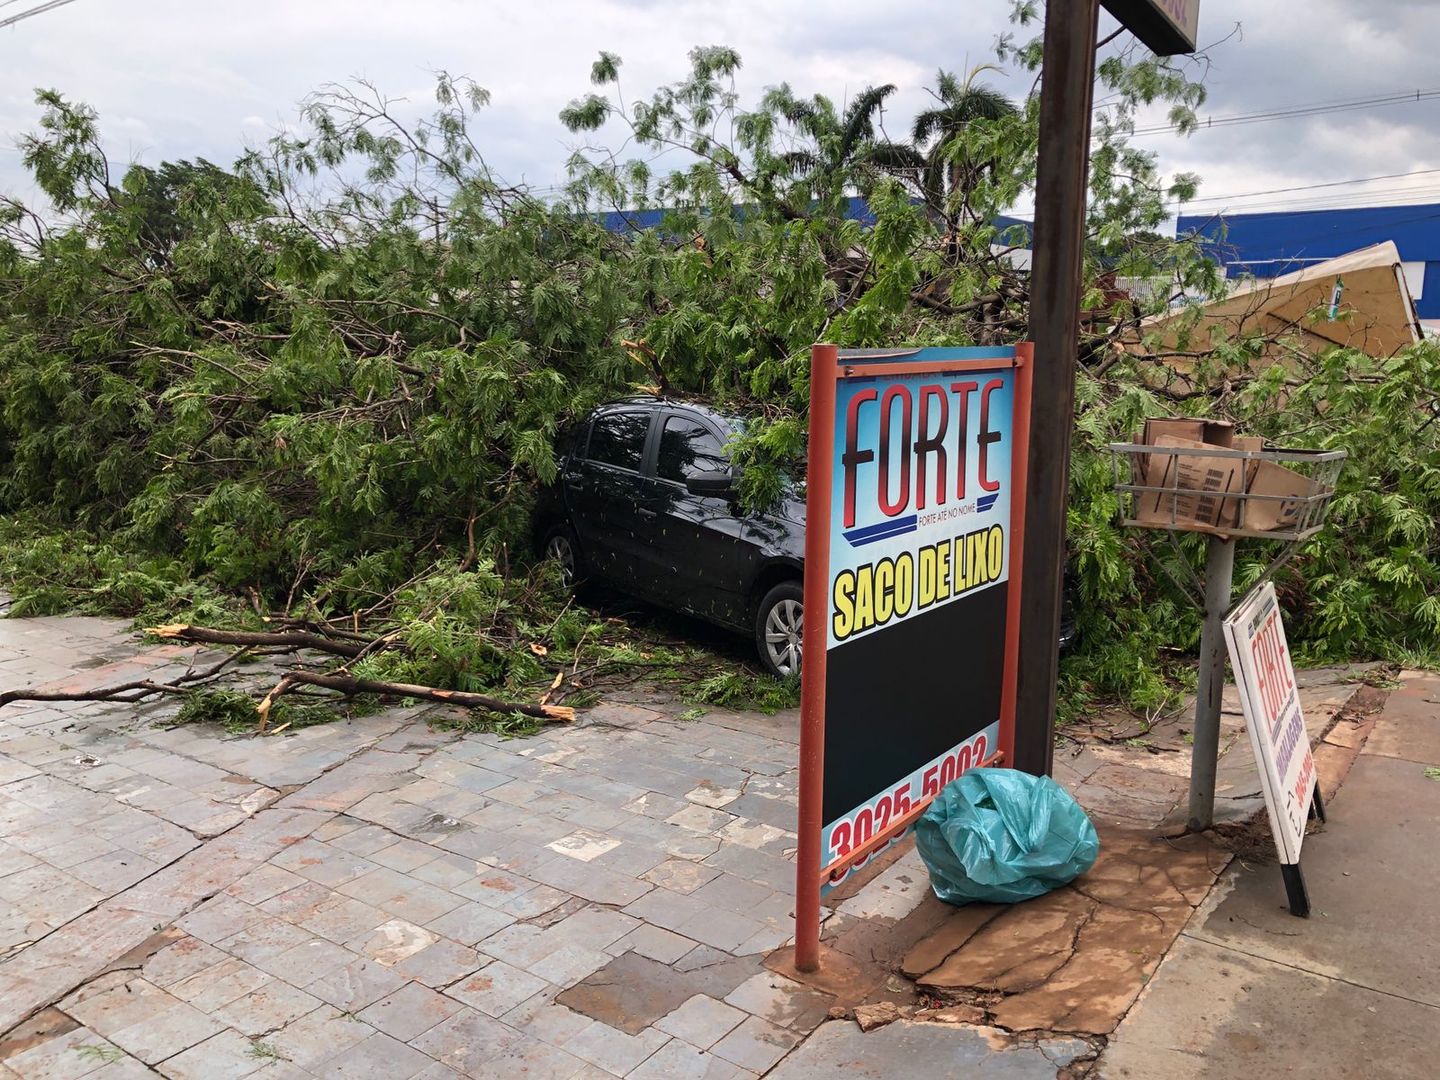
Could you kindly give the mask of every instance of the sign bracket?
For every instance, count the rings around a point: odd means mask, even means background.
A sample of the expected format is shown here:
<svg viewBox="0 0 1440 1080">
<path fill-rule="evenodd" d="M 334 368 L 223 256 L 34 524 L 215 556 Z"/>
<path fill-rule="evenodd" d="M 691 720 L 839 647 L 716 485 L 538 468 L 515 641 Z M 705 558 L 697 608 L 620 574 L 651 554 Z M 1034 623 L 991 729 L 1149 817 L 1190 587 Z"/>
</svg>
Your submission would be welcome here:
<svg viewBox="0 0 1440 1080">
<path fill-rule="evenodd" d="M 1292 864 L 1282 862 L 1281 867 L 1290 913 L 1296 917 L 1308 918 L 1311 912 L 1311 908 L 1307 885 L 1301 864 L 1297 862 Z M 1309 818 L 1324 824 L 1327 820 L 1320 784 L 1317 779 L 1314 789 L 1313 800 L 1310 807 Z"/>
</svg>

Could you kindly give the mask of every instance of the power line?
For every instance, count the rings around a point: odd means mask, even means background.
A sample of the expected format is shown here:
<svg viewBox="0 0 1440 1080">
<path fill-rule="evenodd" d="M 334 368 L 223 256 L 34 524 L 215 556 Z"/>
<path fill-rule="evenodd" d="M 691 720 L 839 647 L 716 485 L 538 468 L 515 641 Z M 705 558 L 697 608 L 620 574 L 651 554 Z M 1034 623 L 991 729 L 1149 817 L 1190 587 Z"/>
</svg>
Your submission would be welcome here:
<svg viewBox="0 0 1440 1080">
<path fill-rule="evenodd" d="M 1222 205 L 1240 205 L 1246 207 L 1276 205 L 1302 205 L 1324 203 L 1332 203 L 1350 205 L 1367 205 L 1383 201 L 1411 199 L 1427 200 L 1438 192 L 1434 186 L 1410 187 L 1396 186 L 1355 192 L 1334 192 L 1306 197 L 1266 198 L 1257 201 L 1245 200 L 1233 200 Z M 1197 205 L 1202 201 L 1196 200 Z"/>
<path fill-rule="evenodd" d="M 1219 127 L 1240 126 L 1281 119 L 1288 119 L 1359 110 L 1393 104 L 1405 104 L 1440 97 L 1440 89 L 1417 90 L 1371 98 L 1343 100 L 1285 107 L 1265 112 L 1198 119 L 1193 131 L 1201 131 Z M 1163 124 L 1145 128 L 1137 128 L 1132 134 L 1143 135 L 1181 131 L 1179 124 Z"/>
<path fill-rule="evenodd" d="M 42 3 L 37 6 L 0 20 L 0 30 L 33 16 L 39 15 L 74 2 L 74 0 L 49 0 L 49 2 Z M 8 6 L 16 0 L 7 0 L 6 4 L 0 6 Z"/>
<path fill-rule="evenodd" d="M 1440 89 L 1417 89 L 1380 96 L 1297 105 L 1257 113 L 1199 118 L 1193 130 L 1198 132 L 1218 128 L 1239 126 L 1285 119 L 1292 119 L 1424 101 L 1440 97 Z M 1136 136 L 1179 132 L 1183 129 L 1179 125 L 1167 123 L 1133 130 Z"/>
<path fill-rule="evenodd" d="M 1440 173 L 1439 167 L 1406 172 L 1380 175 L 1368 177 L 1269 189 L 1251 192 L 1209 196 L 1201 196 L 1185 201 L 1190 202 L 1208 202 L 1244 199 L 1255 197 L 1365 184 L 1382 180 L 1401 179 L 1410 177 Z"/>
<path fill-rule="evenodd" d="M 1372 195 L 1334 196 L 1261 202 L 1192 207 L 1187 203 L 1173 204 L 1188 216 L 1214 215 L 1218 216 L 1267 213 L 1304 212 L 1336 210 L 1367 209 L 1386 207 L 1421 206 L 1440 204 L 1440 190 L 1434 189 L 1393 191 Z"/>
</svg>

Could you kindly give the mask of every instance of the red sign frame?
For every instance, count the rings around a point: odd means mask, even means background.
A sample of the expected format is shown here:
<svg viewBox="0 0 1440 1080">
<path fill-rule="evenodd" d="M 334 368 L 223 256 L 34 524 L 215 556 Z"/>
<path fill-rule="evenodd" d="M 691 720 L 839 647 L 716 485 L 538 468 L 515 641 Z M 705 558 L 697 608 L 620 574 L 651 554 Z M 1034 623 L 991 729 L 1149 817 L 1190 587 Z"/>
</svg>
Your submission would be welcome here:
<svg viewBox="0 0 1440 1080">
<path fill-rule="evenodd" d="M 1031 406 L 1032 344 L 1020 343 L 1009 358 L 997 358 L 995 350 L 971 350 L 988 354 L 982 359 L 907 359 L 893 351 L 846 355 L 843 361 L 836 345 L 815 345 L 812 350 L 805 559 L 798 833 L 795 964 L 800 971 L 813 971 L 819 964 L 820 900 L 825 883 L 895 840 L 927 809 L 937 792 L 924 794 L 901 815 L 891 818 L 879 832 L 828 866 L 822 864 L 827 662 L 829 649 L 830 579 L 836 402 L 839 385 L 847 379 L 924 374 L 952 374 L 1010 369 L 1015 373 L 1011 436 L 1009 569 L 1004 634 L 998 748 L 979 765 L 997 765 L 1013 760 L 1025 506 Z"/>
</svg>

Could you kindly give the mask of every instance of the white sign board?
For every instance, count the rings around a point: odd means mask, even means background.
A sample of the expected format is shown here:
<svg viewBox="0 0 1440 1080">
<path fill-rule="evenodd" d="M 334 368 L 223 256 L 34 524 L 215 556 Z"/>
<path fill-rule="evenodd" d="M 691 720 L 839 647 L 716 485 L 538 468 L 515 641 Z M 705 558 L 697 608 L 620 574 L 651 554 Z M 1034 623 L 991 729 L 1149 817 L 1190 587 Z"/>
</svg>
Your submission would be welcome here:
<svg viewBox="0 0 1440 1080">
<path fill-rule="evenodd" d="M 1224 620 L 1225 636 L 1252 745 L 1258 765 L 1273 835 L 1283 864 L 1297 865 L 1316 786 L 1315 767 L 1274 585 L 1268 582 L 1254 589 Z"/>
</svg>

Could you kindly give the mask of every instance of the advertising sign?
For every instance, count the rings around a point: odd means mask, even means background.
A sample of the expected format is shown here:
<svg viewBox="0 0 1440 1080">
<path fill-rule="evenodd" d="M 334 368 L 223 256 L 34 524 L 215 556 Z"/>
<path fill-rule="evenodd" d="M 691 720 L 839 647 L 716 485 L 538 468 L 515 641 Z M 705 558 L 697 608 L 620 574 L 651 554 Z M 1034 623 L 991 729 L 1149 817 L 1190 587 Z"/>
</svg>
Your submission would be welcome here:
<svg viewBox="0 0 1440 1080">
<path fill-rule="evenodd" d="M 1282 864 L 1297 865 L 1316 788 L 1316 771 L 1280 612 L 1272 582 L 1267 582 L 1253 590 L 1226 618 L 1224 628 L 1228 649 L 1262 783 L 1271 827 Z"/>
<path fill-rule="evenodd" d="M 998 348 L 943 348 L 858 352 L 817 345 L 813 359 L 802 675 L 800 905 L 837 881 L 912 824 L 941 789 L 970 767 L 1002 761 L 1011 750 L 1018 619 L 1018 578 L 1029 411 L 1029 346 Z"/>
<path fill-rule="evenodd" d="M 1102 0 L 1103 6 L 1120 22 L 1155 53 L 1162 56 L 1194 52 L 1197 44 L 1198 20 L 1200 0 Z"/>
</svg>

